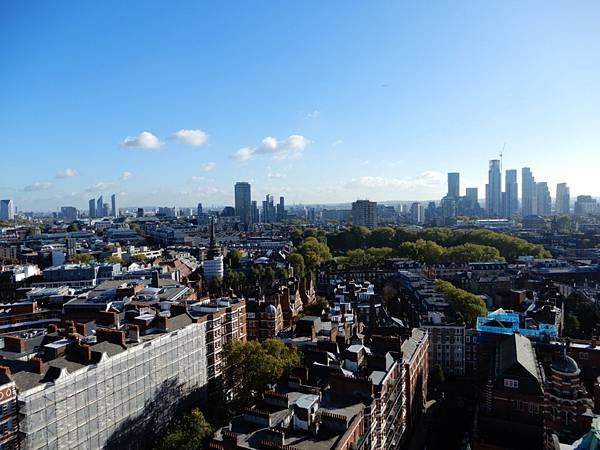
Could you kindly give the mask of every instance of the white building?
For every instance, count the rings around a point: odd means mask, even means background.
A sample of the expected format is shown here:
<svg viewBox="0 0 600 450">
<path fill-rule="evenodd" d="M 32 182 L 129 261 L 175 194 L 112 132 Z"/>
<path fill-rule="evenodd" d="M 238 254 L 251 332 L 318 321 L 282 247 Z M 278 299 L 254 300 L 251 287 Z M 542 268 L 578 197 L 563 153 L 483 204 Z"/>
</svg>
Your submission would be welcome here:
<svg viewBox="0 0 600 450">
<path fill-rule="evenodd" d="M 211 259 L 208 259 L 203 262 L 204 274 L 205 279 L 208 281 L 215 276 L 222 278 L 224 274 L 224 267 L 223 256 L 219 255 Z"/>
</svg>

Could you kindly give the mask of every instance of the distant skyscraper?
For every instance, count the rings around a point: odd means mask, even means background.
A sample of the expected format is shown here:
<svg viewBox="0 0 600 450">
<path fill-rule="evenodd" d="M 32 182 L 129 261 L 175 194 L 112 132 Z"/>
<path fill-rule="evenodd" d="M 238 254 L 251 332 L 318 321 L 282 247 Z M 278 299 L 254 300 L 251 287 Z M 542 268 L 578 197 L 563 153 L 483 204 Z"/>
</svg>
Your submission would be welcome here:
<svg viewBox="0 0 600 450">
<path fill-rule="evenodd" d="M 78 216 L 78 212 L 76 208 L 74 207 L 67 206 L 63 206 L 62 208 L 61 206 L 61 213 L 60 215 L 63 220 L 68 221 L 73 221 L 77 220 Z"/>
<path fill-rule="evenodd" d="M 251 204 L 251 211 L 252 223 L 259 223 L 260 221 L 260 214 L 258 206 L 257 201 L 253 200 Z"/>
<path fill-rule="evenodd" d="M 556 190 L 556 214 L 570 214 L 570 190 L 566 183 L 558 183 Z"/>
<path fill-rule="evenodd" d="M 116 194 L 112 194 L 111 199 L 111 213 L 112 217 L 119 217 L 120 213 L 118 194 L 114 193 Z"/>
<path fill-rule="evenodd" d="M 574 207 L 574 214 L 578 215 L 597 214 L 600 210 L 599 206 L 596 200 L 589 195 L 578 195 Z"/>
<path fill-rule="evenodd" d="M 412 223 L 416 224 L 420 224 L 424 222 L 424 208 L 421 203 L 417 202 L 411 204 L 410 211 L 411 219 Z"/>
<path fill-rule="evenodd" d="M 12 199 L 5 199 L 0 201 L 0 220 L 9 221 L 14 219 L 15 211 L 14 205 Z"/>
<path fill-rule="evenodd" d="M 522 216 L 525 217 L 529 215 L 533 215 L 537 214 L 536 185 L 535 179 L 532 174 L 530 168 L 526 167 L 522 169 Z"/>
<path fill-rule="evenodd" d="M 103 197 L 101 196 L 97 199 L 96 204 L 96 217 L 100 218 L 105 216 L 106 215 L 104 209 Z"/>
<path fill-rule="evenodd" d="M 460 196 L 460 173 L 448 173 L 447 176 L 448 188 L 447 197 L 458 199 Z"/>
<path fill-rule="evenodd" d="M 247 225 L 251 223 L 252 219 L 251 204 L 251 185 L 246 182 L 237 182 L 234 187 L 235 207 L 235 214 L 239 217 L 241 222 Z"/>
<path fill-rule="evenodd" d="M 140 208 L 137 209 L 137 217 L 144 217 L 144 209 L 140 207 Z"/>
<path fill-rule="evenodd" d="M 360 226 L 364 226 L 368 228 L 375 228 L 377 224 L 377 217 L 376 213 L 377 207 L 377 203 L 366 200 L 358 200 L 352 203 L 352 213 L 353 221 L 354 225 Z"/>
<path fill-rule="evenodd" d="M 286 216 L 285 205 L 285 201 L 283 196 L 280 196 L 279 203 L 276 208 L 277 221 L 281 221 L 285 220 Z"/>
<path fill-rule="evenodd" d="M 272 223 L 276 221 L 276 209 L 274 205 L 274 199 L 272 195 L 268 194 L 263 202 L 262 217 L 262 223 Z"/>
<path fill-rule="evenodd" d="M 517 174 L 517 170 L 512 169 L 510 170 L 506 170 L 505 175 L 505 181 L 504 212 L 506 217 L 511 217 L 517 214 L 519 205 L 518 200 L 518 191 Z"/>
<path fill-rule="evenodd" d="M 488 184 L 486 190 L 486 208 L 488 215 L 493 216 L 501 215 L 502 198 L 501 183 L 500 160 L 490 160 L 488 175 Z"/>
<path fill-rule="evenodd" d="M 551 198 L 548 186 L 546 182 L 537 182 L 536 185 L 537 210 L 537 214 L 542 215 L 547 215 L 551 214 Z"/>
<path fill-rule="evenodd" d="M 479 205 L 478 200 L 478 188 L 474 187 L 469 187 L 471 188 L 466 188 L 466 197 L 471 203 Z"/>
<path fill-rule="evenodd" d="M 92 198 L 92 199 L 89 200 L 89 218 L 95 218 L 96 216 L 96 200 Z"/>
</svg>

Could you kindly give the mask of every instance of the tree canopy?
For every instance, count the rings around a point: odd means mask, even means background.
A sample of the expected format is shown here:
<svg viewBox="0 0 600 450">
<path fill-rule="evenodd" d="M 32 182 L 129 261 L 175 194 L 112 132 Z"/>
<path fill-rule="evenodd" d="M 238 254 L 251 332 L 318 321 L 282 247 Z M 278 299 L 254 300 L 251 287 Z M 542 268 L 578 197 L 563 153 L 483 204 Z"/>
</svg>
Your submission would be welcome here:
<svg viewBox="0 0 600 450">
<path fill-rule="evenodd" d="M 308 237 L 297 247 L 297 252 L 303 256 L 306 269 L 311 272 L 318 268 L 320 264 L 331 259 L 332 257 L 328 245 L 320 241 L 315 237 Z"/>
<path fill-rule="evenodd" d="M 462 318 L 467 325 L 472 328 L 476 323 L 477 317 L 482 317 L 487 315 L 487 308 L 484 301 L 476 295 L 462 289 L 456 288 L 451 282 L 440 280 L 436 280 L 435 285 L 436 289 L 448 299 L 454 309 Z"/>
<path fill-rule="evenodd" d="M 92 255 L 84 253 L 82 254 L 76 254 L 72 255 L 68 258 L 68 262 L 76 264 L 88 264 L 96 261 L 93 255 Z"/>
<path fill-rule="evenodd" d="M 441 256 L 444 252 L 444 248 L 454 248 L 445 256 L 452 261 L 464 261 L 467 256 L 472 261 L 488 259 L 515 261 L 519 256 L 530 255 L 538 258 L 551 256 L 549 252 L 540 245 L 530 243 L 523 239 L 514 236 L 485 229 L 455 229 L 437 227 L 433 228 L 416 229 L 401 227 L 396 228 L 386 227 L 378 228 L 372 231 L 362 227 L 350 227 L 327 235 L 327 242 L 333 254 L 338 254 L 361 248 L 364 249 L 370 246 L 381 247 L 388 247 L 402 255 L 414 253 L 424 261 L 431 260 L 442 262 Z M 418 241 L 422 242 L 415 248 Z"/>
<path fill-rule="evenodd" d="M 237 408 L 249 405 L 255 396 L 261 394 L 267 384 L 274 383 L 293 367 L 300 364 L 300 357 L 296 349 L 285 345 L 281 340 L 270 339 L 261 342 L 257 341 L 228 341 L 223 350 L 223 358 L 224 366 L 223 377 L 226 390 L 234 394 L 234 402 Z"/>
<path fill-rule="evenodd" d="M 202 450 L 214 433 L 214 428 L 206 420 L 203 414 L 199 409 L 195 408 L 188 414 L 184 415 L 182 419 L 176 422 L 166 434 L 160 439 L 156 445 L 157 450 Z"/>
<path fill-rule="evenodd" d="M 299 252 L 293 252 L 289 255 L 288 260 L 294 271 L 294 275 L 300 278 L 305 277 L 306 268 L 304 258 Z"/>
</svg>

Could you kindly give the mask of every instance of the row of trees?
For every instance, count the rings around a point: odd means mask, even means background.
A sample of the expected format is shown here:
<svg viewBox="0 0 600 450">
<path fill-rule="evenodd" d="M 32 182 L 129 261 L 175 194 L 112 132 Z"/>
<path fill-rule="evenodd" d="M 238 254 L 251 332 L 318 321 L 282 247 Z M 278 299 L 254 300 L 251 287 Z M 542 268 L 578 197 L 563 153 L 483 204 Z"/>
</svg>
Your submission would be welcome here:
<svg viewBox="0 0 600 450">
<path fill-rule="evenodd" d="M 435 284 L 436 289 L 443 294 L 445 298 L 449 300 L 453 308 L 470 328 L 475 326 L 477 317 L 483 316 L 487 316 L 487 308 L 484 301 L 479 297 L 467 291 L 455 287 L 452 283 L 438 279 Z"/>
<path fill-rule="evenodd" d="M 403 242 L 399 247 L 397 252 L 399 256 L 408 257 L 427 264 L 448 263 L 457 263 L 487 261 L 504 261 L 505 259 L 501 255 L 497 248 L 491 246 L 469 243 L 448 247 L 444 247 L 433 241 L 419 239 L 414 242 Z"/>
<path fill-rule="evenodd" d="M 89 264 L 97 261 L 96 257 L 93 255 L 85 253 L 80 254 L 76 254 L 72 255 L 68 258 L 68 262 L 76 264 Z M 116 255 L 111 255 L 100 260 L 101 262 L 105 262 L 115 264 L 123 262 L 122 258 Z M 137 254 L 130 257 L 131 262 L 139 262 L 137 263 L 145 262 L 147 259 L 145 255 L 141 254 Z"/>
<path fill-rule="evenodd" d="M 551 255 L 540 245 L 532 244 L 523 239 L 505 234 L 483 229 L 466 229 L 432 228 L 416 229 L 401 227 L 396 228 L 386 227 L 377 228 L 371 231 L 363 227 L 352 227 L 326 235 L 326 242 L 333 253 L 344 253 L 350 250 L 373 247 L 399 249 L 403 243 L 413 243 L 419 240 L 428 241 L 443 247 L 459 247 L 458 253 L 476 250 L 471 247 L 461 248 L 460 246 L 471 244 L 495 248 L 500 256 L 509 261 L 513 261 L 518 257 L 524 255 L 532 255 L 536 257 L 547 257 Z M 483 249 L 477 249 L 478 252 Z"/>
</svg>

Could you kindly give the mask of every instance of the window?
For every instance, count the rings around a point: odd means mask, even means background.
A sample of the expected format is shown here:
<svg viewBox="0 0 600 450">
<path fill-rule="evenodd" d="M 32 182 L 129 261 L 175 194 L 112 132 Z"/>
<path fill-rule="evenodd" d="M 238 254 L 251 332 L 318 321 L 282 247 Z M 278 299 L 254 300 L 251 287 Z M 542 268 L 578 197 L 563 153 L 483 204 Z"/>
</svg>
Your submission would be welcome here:
<svg viewBox="0 0 600 450">
<path fill-rule="evenodd" d="M 519 385 L 518 380 L 508 379 L 504 379 L 504 386 L 509 388 L 518 389 Z"/>
<path fill-rule="evenodd" d="M 582 360 L 588 360 L 589 356 L 587 352 L 581 352 L 579 355 L 579 359 Z"/>
</svg>

